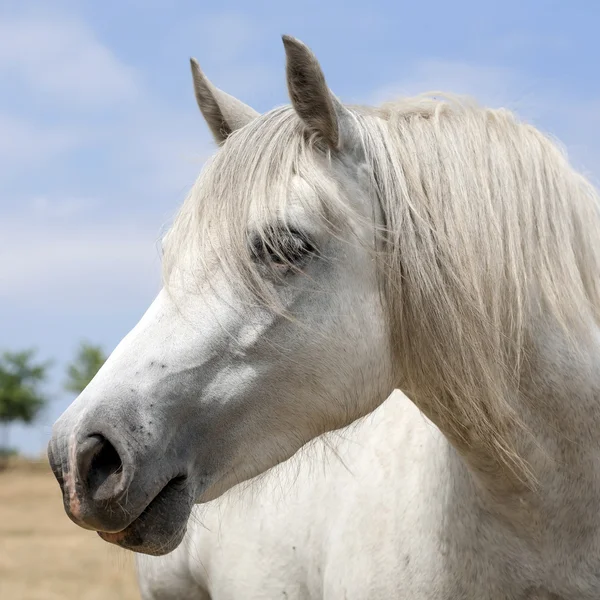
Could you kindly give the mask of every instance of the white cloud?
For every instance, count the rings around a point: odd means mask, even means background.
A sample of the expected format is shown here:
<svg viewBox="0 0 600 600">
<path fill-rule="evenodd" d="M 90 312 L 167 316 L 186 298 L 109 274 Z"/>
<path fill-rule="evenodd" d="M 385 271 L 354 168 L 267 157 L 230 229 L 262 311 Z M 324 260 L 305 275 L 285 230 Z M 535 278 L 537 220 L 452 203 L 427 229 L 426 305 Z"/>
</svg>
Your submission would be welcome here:
<svg viewBox="0 0 600 600">
<path fill-rule="evenodd" d="M 150 225 L 144 225 L 139 222 L 96 224 L 92 222 L 74 224 L 63 221 L 50 226 L 46 220 L 32 218 L 29 222 L 21 215 L 17 218 L 3 218 L 0 227 L 0 299 L 16 303 L 21 307 L 37 310 L 59 307 L 63 310 L 85 304 L 87 311 L 110 312 L 110 305 L 119 302 L 119 308 L 143 305 L 159 287 L 159 275 L 158 232 Z"/>
<path fill-rule="evenodd" d="M 94 112 L 99 109 L 116 108 L 122 112 L 140 92 L 135 71 L 118 60 L 110 50 L 99 42 L 92 31 L 84 24 L 75 19 L 14 17 L 0 19 L 0 85 L 5 91 L 2 100 L 5 107 L 0 114 L 0 180 L 15 179 L 26 169 L 35 174 L 37 168 L 51 160 L 55 162 L 77 148 L 94 146 L 106 133 L 104 129 L 94 123 Z M 30 109 L 31 105 L 43 107 L 43 117 Z"/>
<path fill-rule="evenodd" d="M 56 199 L 45 196 L 35 196 L 28 204 L 33 216 L 38 219 L 63 219 L 81 215 L 96 205 L 95 199 L 85 198 L 69 197 Z"/>
<path fill-rule="evenodd" d="M 14 104 L 25 116 L 0 111 L 0 180 L 16 180 L 26 170 L 35 174 L 37 168 L 52 160 L 61 169 L 68 169 L 73 150 L 84 149 L 92 161 L 96 151 L 109 156 L 105 169 L 115 167 L 112 177 L 119 177 L 119 187 L 144 191 L 144 187 L 153 194 L 182 192 L 192 184 L 202 163 L 214 148 L 194 102 L 190 100 L 188 112 L 175 111 L 162 104 L 156 92 L 145 87 L 138 72 L 117 58 L 113 52 L 99 41 L 92 30 L 82 21 L 60 15 L 51 17 L 10 16 L 0 21 L 0 83 L 18 81 L 24 88 Z M 200 29 L 209 43 L 208 54 L 234 59 L 252 39 L 252 28 L 241 16 L 214 16 L 202 23 Z M 227 80 L 235 80 L 248 87 L 260 80 L 260 73 L 234 72 L 225 68 L 222 72 Z M 239 38 L 236 45 L 225 44 L 217 32 L 225 29 Z M 41 103 L 45 106 L 43 119 L 28 105 Z M 97 112 L 99 108 L 111 110 L 99 120 Z M 191 85 L 185 91 L 192 97 Z"/>
<path fill-rule="evenodd" d="M 86 25 L 75 20 L 60 19 L 33 19 L 19 17 L 3 19 L 0 23 L 0 75 L 15 77 L 35 92 L 68 106 L 99 107 L 130 100 L 137 96 L 137 85 L 134 71 L 120 62 L 109 49 L 100 43 Z"/>
</svg>

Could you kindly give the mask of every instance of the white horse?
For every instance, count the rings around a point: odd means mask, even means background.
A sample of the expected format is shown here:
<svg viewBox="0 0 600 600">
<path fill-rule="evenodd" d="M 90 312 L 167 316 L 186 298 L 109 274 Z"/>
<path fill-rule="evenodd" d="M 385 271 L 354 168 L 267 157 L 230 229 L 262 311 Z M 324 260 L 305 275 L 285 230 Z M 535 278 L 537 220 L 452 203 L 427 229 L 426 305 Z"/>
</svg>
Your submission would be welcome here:
<svg viewBox="0 0 600 600">
<path fill-rule="evenodd" d="M 138 325 L 123 340 L 89 386 L 56 423 L 48 452 L 69 516 L 82 527 L 97 530 L 103 539 L 140 553 L 168 557 L 139 561 L 145 597 L 389 599 L 597 599 L 600 595 L 600 287 L 600 219 L 597 193 L 548 139 L 507 112 L 482 109 L 466 101 L 416 98 L 373 108 L 346 107 L 329 91 L 317 60 L 303 44 L 286 36 L 287 80 L 292 105 L 261 115 L 211 85 L 193 62 L 197 101 L 221 148 L 205 168 L 164 241 L 165 286 Z M 221 522 L 223 501 L 209 503 L 292 456 L 309 441 L 368 416 L 335 445 L 343 461 L 330 461 L 325 477 L 310 473 L 315 461 L 299 458 L 296 483 L 285 484 L 285 467 L 271 471 L 251 498 L 233 495 Z M 194 504 L 208 503 L 195 519 L 188 521 Z M 396 387 L 410 397 L 384 401 Z"/>
</svg>

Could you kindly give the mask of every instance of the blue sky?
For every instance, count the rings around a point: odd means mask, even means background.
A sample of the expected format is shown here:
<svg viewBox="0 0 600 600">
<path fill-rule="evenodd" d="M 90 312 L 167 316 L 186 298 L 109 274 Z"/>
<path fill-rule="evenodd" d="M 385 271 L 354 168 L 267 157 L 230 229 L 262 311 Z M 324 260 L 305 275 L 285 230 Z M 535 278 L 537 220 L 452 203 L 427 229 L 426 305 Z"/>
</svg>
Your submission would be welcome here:
<svg viewBox="0 0 600 600">
<path fill-rule="evenodd" d="M 436 90 L 470 94 L 492 106 L 507 106 L 565 142 L 575 164 L 597 181 L 600 171 L 600 88 L 597 25 L 600 21 L 600 2 L 533 0 L 427 2 L 323 0 L 288 3 L 280 1 L 216 2 L 177 0 L 68 1 L 2 0 L 0 7 L 0 349 L 38 348 L 40 357 L 56 360 L 47 389 L 53 401 L 41 423 L 33 428 L 14 428 L 13 441 L 23 452 L 36 453 L 43 449 L 52 423 L 73 398 L 61 391 L 65 365 L 82 339 L 89 339 L 110 351 L 141 316 L 159 288 L 159 261 L 156 243 L 214 146 L 193 99 L 188 59 L 195 55 L 211 80 L 262 112 L 287 101 L 281 33 L 296 35 L 316 51 L 333 91 L 347 102 L 376 102 L 396 95 Z"/>
</svg>

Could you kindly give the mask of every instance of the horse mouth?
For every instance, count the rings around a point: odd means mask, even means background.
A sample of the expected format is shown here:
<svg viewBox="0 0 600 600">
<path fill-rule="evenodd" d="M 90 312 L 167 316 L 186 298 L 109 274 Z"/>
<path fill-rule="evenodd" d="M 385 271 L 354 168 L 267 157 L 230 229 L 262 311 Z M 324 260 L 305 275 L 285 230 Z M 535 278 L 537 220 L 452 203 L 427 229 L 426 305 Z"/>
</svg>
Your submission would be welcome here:
<svg viewBox="0 0 600 600">
<path fill-rule="evenodd" d="M 157 556 L 166 554 L 172 551 L 180 544 L 187 529 L 187 523 L 193 504 L 193 498 L 187 477 L 179 476 L 170 480 L 147 506 L 142 513 L 125 528 L 119 532 L 113 533 L 98 531 L 98 535 L 105 541 L 135 552 Z"/>
</svg>

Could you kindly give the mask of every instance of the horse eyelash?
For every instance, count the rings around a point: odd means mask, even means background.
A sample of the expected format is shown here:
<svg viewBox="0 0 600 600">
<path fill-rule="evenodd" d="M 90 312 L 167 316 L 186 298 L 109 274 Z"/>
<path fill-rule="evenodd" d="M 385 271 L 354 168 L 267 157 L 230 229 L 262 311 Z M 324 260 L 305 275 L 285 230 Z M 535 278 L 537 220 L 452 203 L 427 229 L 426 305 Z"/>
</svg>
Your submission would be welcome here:
<svg viewBox="0 0 600 600">
<path fill-rule="evenodd" d="M 314 256 L 318 254 L 316 247 L 309 237 L 300 231 L 288 228 L 281 227 L 272 229 L 267 231 L 266 235 L 256 235 L 252 238 L 251 245 L 251 253 L 256 260 L 264 261 L 267 255 L 275 256 L 286 261 L 290 267 L 296 267 L 297 263 L 304 260 L 308 257 Z M 294 238 L 303 245 L 302 254 L 298 256 L 298 260 L 290 259 L 288 255 L 296 249 L 290 241 Z"/>
</svg>

